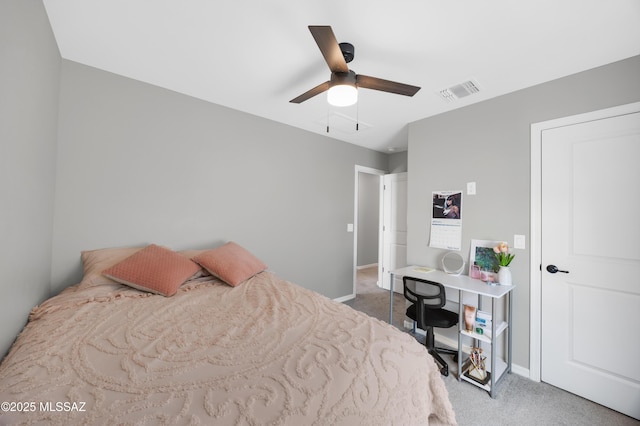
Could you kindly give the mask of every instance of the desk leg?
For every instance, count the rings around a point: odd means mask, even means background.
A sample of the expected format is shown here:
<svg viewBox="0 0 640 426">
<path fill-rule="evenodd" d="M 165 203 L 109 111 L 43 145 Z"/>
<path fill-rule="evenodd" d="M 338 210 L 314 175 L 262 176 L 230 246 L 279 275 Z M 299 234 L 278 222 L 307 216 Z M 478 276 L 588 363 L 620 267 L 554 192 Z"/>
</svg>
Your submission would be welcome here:
<svg viewBox="0 0 640 426">
<path fill-rule="evenodd" d="M 462 290 L 458 290 L 459 311 L 458 332 L 458 354 L 457 361 L 458 377 L 458 381 L 461 381 L 463 360 L 462 339 L 462 329 L 464 321 L 463 307 L 462 298 Z"/>
<path fill-rule="evenodd" d="M 513 290 L 507 294 L 508 302 L 508 330 L 507 334 L 508 342 L 508 351 L 507 372 L 511 374 L 512 368 L 512 298 Z"/>
<path fill-rule="evenodd" d="M 497 298 L 493 297 L 492 300 L 492 332 L 491 355 L 491 366 L 490 389 L 490 394 L 491 398 L 496 398 L 496 383 L 497 379 L 496 376 L 497 372 L 496 367 L 496 359 L 497 345 L 495 344 L 497 339 L 496 332 L 496 324 L 497 320 L 496 313 L 496 302 Z"/>
<path fill-rule="evenodd" d="M 390 295 L 390 300 L 389 307 L 390 311 L 389 318 L 389 324 L 393 325 L 393 302 L 394 282 L 395 278 L 393 272 L 390 272 L 390 291 L 389 289 Z"/>
</svg>

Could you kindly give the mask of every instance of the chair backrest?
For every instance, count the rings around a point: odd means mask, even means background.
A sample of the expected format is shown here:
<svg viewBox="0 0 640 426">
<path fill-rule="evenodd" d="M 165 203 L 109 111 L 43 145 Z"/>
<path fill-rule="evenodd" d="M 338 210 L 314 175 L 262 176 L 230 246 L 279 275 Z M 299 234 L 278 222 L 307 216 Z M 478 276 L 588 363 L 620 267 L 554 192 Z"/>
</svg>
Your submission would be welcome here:
<svg viewBox="0 0 640 426">
<path fill-rule="evenodd" d="M 418 328 L 428 330 L 427 322 L 427 318 L 429 310 L 437 310 L 442 308 L 446 303 L 446 294 L 444 286 L 437 282 L 404 276 L 403 281 L 404 297 L 415 306 L 416 320 Z"/>
<path fill-rule="evenodd" d="M 404 295 L 406 299 L 415 304 L 419 302 L 427 309 L 441 309 L 446 303 L 446 294 L 445 287 L 440 283 L 432 281 L 404 276 L 403 281 Z"/>
</svg>

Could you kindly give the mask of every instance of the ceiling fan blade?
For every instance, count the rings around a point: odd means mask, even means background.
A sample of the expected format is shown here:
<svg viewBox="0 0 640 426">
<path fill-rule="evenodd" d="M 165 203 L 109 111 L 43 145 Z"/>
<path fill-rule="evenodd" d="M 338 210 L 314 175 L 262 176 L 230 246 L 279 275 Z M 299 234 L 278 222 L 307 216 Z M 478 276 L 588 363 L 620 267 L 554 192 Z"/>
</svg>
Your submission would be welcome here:
<svg viewBox="0 0 640 426">
<path fill-rule="evenodd" d="M 327 63 L 332 72 L 340 72 L 345 73 L 349 72 L 348 67 L 336 38 L 330 26 L 310 26 L 308 27 Z"/>
<path fill-rule="evenodd" d="M 359 87 L 386 92 L 408 96 L 412 96 L 420 90 L 420 87 L 405 84 L 363 75 L 356 75 L 356 85 Z"/>
<path fill-rule="evenodd" d="M 328 90 L 330 85 L 328 80 L 327 81 L 313 88 L 299 96 L 291 100 L 290 99 L 290 103 L 295 103 L 299 104 L 323 92 Z"/>
</svg>

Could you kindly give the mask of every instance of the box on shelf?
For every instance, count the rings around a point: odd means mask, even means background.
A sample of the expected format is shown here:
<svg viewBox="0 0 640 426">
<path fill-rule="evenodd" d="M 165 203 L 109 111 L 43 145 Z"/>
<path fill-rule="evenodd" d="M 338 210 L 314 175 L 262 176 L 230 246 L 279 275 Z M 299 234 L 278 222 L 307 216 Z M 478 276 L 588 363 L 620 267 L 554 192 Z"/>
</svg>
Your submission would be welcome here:
<svg viewBox="0 0 640 426">
<path fill-rule="evenodd" d="M 478 332 L 478 329 L 483 330 L 479 333 L 485 335 L 490 338 L 491 337 L 492 321 L 492 314 L 484 311 L 476 310 L 476 320 L 475 322 L 476 332 Z"/>
</svg>

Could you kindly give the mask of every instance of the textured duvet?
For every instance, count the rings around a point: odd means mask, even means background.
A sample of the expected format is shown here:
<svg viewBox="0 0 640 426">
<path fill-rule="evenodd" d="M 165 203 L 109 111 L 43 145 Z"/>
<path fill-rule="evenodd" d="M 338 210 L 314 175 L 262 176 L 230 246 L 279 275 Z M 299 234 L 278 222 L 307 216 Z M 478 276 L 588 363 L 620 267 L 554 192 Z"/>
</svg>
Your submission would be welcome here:
<svg viewBox="0 0 640 426">
<path fill-rule="evenodd" d="M 270 272 L 264 272 L 233 288 L 210 276 L 190 280 L 172 297 L 152 295 L 114 283 L 85 288 L 75 285 L 33 309 L 29 322 L 0 366 L 0 424 L 257 425 L 399 425 L 456 424 L 445 385 L 431 356 L 414 338 L 382 322 L 318 294 L 282 280 Z"/>
</svg>

